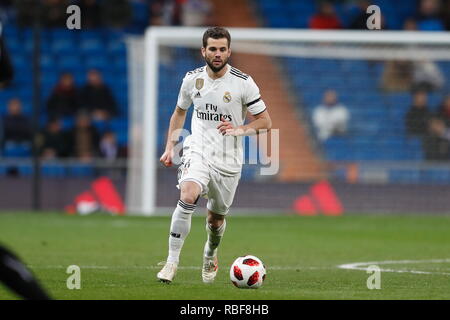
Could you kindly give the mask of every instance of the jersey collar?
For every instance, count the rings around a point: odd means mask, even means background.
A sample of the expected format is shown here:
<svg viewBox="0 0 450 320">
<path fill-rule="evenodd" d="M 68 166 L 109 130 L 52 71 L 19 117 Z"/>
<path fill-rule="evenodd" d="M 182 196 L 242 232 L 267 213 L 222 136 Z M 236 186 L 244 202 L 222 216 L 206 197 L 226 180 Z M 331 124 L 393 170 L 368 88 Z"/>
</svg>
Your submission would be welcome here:
<svg viewBox="0 0 450 320">
<path fill-rule="evenodd" d="M 215 79 L 213 79 L 208 75 L 207 68 L 209 68 L 207 64 L 205 66 L 205 71 L 207 79 L 214 82 L 216 81 L 220 81 L 225 79 L 229 76 L 231 68 L 231 66 L 227 63 L 225 67 L 227 70 L 222 77 Z"/>
</svg>

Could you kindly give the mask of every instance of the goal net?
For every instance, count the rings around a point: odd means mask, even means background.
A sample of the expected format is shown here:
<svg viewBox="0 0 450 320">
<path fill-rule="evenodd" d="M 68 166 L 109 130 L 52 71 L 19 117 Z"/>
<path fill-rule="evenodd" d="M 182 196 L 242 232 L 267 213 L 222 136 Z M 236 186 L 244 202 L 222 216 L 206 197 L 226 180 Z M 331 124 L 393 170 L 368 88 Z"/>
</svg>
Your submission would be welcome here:
<svg viewBox="0 0 450 320">
<path fill-rule="evenodd" d="M 230 64 L 253 77 L 259 88 L 273 121 L 273 128 L 269 134 L 244 138 L 244 167 L 233 207 L 234 214 L 294 212 L 300 214 L 325 214 L 394 212 L 405 213 L 448 212 L 447 195 L 450 190 L 450 134 L 445 130 L 450 123 L 450 39 L 446 33 L 386 31 L 331 31 L 229 28 L 232 39 Z M 177 167 L 165 168 L 157 161 L 164 150 L 170 117 L 175 107 L 181 82 L 186 73 L 204 65 L 200 50 L 204 28 L 152 27 L 147 30 L 145 37 L 129 39 L 128 44 L 130 103 L 130 145 L 126 199 L 129 213 L 146 215 L 170 213 L 180 195 L 176 187 Z M 186 132 L 190 132 L 191 107 L 185 123 Z"/>
</svg>

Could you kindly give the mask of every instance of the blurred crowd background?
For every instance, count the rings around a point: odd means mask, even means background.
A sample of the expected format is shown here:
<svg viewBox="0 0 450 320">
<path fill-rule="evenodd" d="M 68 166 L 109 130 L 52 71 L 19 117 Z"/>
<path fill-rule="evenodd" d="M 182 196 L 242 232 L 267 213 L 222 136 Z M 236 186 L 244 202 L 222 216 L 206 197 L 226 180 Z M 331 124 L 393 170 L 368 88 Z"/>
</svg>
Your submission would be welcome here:
<svg viewBox="0 0 450 320">
<path fill-rule="evenodd" d="M 450 31 L 450 0 L 377 1 L 339 0 L 332 1 L 294 0 L 279 1 L 267 0 L 77 0 L 0 0 L 2 36 L 15 69 L 13 82 L 0 90 L 0 144 L 0 175 L 29 177 L 33 170 L 30 164 L 11 164 L 8 159 L 28 159 L 32 157 L 32 141 L 36 141 L 41 159 L 48 161 L 62 159 L 78 160 L 77 166 L 68 167 L 54 162 L 43 163 L 43 174 L 47 177 L 92 176 L 96 174 L 90 162 L 100 159 L 114 161 L 128 158 L 129 86 L 126 37 L 130 35 L 143 35 L 148 26 L 208 26 L 286 28 L 302 29 L 365 30 L 368 16 L 365 9 L 373 3 L 381 7 L 383 30 L 445 32 Z M 310 156 L 290 150 L 281 153 L 283 165 L 277 181 L 301 181 L 306 179 L 297 172 L 310 170 L 296 166 L 300 157 L 309 157 L 309 163 L 327 163 L 326 171 L 329 178 L 349 182 L 364 182 L 363 168 L 364 161 L 377 161 L 427 163 L 435 161 L 447 163 L 450 159 L 450 93 L 449 89 L 450 61 L 413 61 L 403 60 L 381 61 L 293 58 L 278 58 L 277 65 L 289 81 L 292 89 L 289 94 L 295 102 L 289 108 L 299 117 L 285 120 L 277 115 L 279 123 L 289 123 L 285 132 L 297 139 L 297 145 L 285 144 L 282 148 L 300 149 L 311 144 Z M 174 106 L 183 74 L 203 63 L 197 51 L 183 48 L 168 52 L 170 59 L 162 57 L 159 100 L 162 107 L 158 112 L 158 151 L 162 151 L 169 118 Z M 450 169 L 446 167 L 432 168 L 401 167 L 383 171 L 384 183 L 450 183 Z M 40 51 L 41 111 L 39 115 L 39 134 L 33 137 L 33 27 L 36 20 L 37 3 L 41 5 L 39 20 L 42 27 Z M 259 75 L 251 65 L 236 57 L 232 63 L 255 78 L 270 101 L 272 81 Z M 67 7 L 76 3 L 81 9 L 81 30 L 66 29 Z M 254 167 L 246 167 L 242 179 L 252 181 L 258 176 Z M 289 115 L 283 111 L 277 112 L 279 101 L 273 98 L 271 113 Z M 342 162 L 350 165 L 333 167 L 328 164 Z M 304 129 L 308 134 L 299 134 Z"/>
</svg>

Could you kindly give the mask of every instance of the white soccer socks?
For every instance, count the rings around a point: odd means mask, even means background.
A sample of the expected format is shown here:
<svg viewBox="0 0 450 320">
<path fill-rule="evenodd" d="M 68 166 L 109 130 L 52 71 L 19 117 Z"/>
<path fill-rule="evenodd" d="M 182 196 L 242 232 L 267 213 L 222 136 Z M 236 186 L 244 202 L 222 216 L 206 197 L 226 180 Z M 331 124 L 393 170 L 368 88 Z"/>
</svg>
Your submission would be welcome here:
<svg viewBox="0 0 450 320">
<path fill-rule="evenodd" d="M 173 213 L 171 222 L 169 240 L 169 253 L 168 257 L 167 262 L 172 263 L 179 264 L 179 259 L 180 253 L 185 240 L 190 231 L 191 225 L 191 219 L 192 215 L 195 210 L 196 206 L 195 204 L 189 204 L 181 200 L 179 200 L 176 208 Z"/>
<path fill-rule="evenodd" d="M 226 228 L 226 220 L 224 220 L 222 225 L 218 228 L 216 229 L 212 228 L 208 222 L 206 224 L 206 229 L 208 236 L 204 249 L 204 256 L 207 257 L 213 257 L 217 254 L 217 249 L 221 241 L 221 240 Z"/>
</svg>

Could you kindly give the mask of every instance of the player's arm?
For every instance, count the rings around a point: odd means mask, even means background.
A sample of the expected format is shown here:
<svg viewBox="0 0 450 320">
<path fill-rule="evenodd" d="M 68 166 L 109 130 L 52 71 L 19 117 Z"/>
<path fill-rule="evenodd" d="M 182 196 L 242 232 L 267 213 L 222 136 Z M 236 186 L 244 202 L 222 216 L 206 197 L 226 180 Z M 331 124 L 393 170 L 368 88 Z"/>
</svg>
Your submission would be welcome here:
<svg viewBox="0 0 450 320">
<path fill-rule="evenodd" d="M 254 120 L 249 123 L 248 124 L 236 127 L 233 127 L 232 123 L 227 121 L 222 120 L 218 127 L 219 130 L 222 135 L 241 136 L 248 136 L 258 134 L 263 130 L 267 131 L 271 129 L 272 123 L 270 116 L 267 110 L 265 110 L 257 115 L 253 115 Z"/>
<path fill-rule="evenodd" d="M 266 131 L 270 130 L 272 126 L 272 122 L 266 106 L 262 98 L 258 87 L 252 78 L 248 77 L 249 78 L 242 83 L 243 92 L 242 90 L 242 98 L 243 106 L 253 116 L 253 120 L 249 124 L 233 127 L 232 123 L 227 121 L 222 120 L 218 127 L 221 134 L 235 136 L 246 136 L 258 134 L 262 131 Z"/>
<path fill-rule="evenodd" d="M 177 106 L 174 111 L 171 117 L 168 131 L 167 140 L 165 151 L 161 157 L 159 161 L 165 165 L 163 166 L 169 167 L 173 165 L 172 160 L 174 156 L 174 145 L 178 142 L 180 129 L 183 128 L 186 117 L 187 111 Z"/>
</svg>

